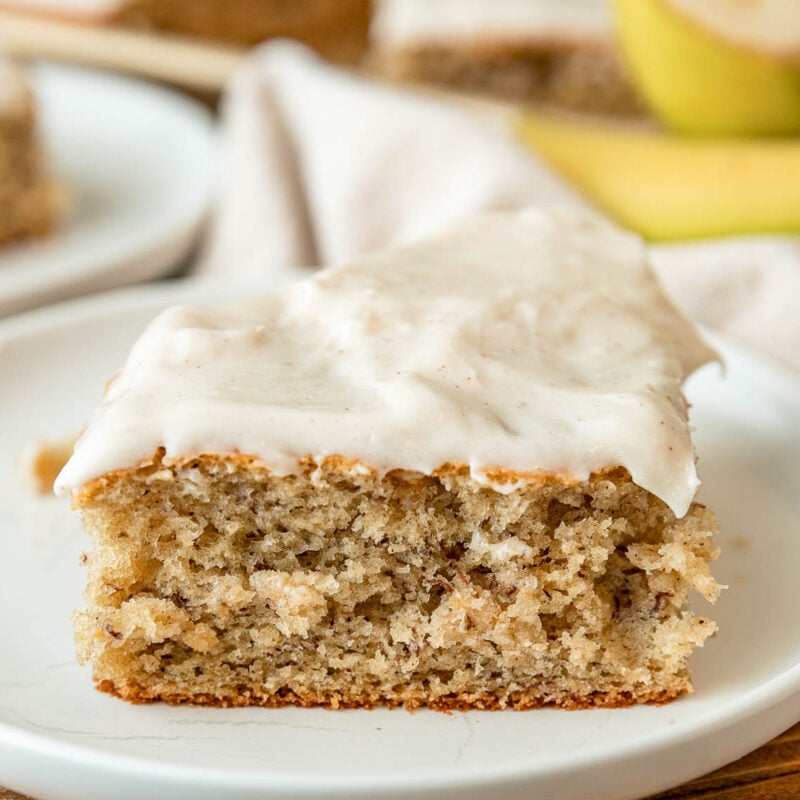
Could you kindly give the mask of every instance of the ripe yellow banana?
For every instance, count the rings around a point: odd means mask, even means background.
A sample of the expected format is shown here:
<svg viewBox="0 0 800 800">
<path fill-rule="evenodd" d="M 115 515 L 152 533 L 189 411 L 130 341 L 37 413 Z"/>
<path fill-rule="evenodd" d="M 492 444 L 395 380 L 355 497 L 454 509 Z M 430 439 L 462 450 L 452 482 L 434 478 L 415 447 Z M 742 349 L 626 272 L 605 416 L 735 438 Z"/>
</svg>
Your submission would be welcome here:
<svg viewBox="0 0 800 800">
<path fill-rule="evenodd" d="M 655 242 L 754 233 L 800 233 L 800 139 L 768 139 L 690 138 L 623 124 L 526 111 L 521 113 L 517 123 L 519 136 L 587 194 L 596 204 L 620 222 Z"/>
<path fill-rule="evenodd" d="M 620 42 L 635 82 L 646 100 L 661 119 L 673 128 L 686 132 L 720 134 L 786 134 L 800 132 L 800 41 L 792 51 L 777 45 L 789 31 L 775 30 L 782 18 L 770 19 L 766 7 L 759 10 L 758 3 L 699 0 L 695 6 L 707 3 L 705 24 L 692 16 L 674 0 L 614 0 Z M 785 27 L 796 30 L 800 3 L 788 0 Z M 734 41 L 726 37 L 725 28 L 732 24 L 732 18 L 743 41 Z M 758 20 L 763 22 L 760 35 L 747 29 L 748 20 L 754 29 Z"/>
</svg>

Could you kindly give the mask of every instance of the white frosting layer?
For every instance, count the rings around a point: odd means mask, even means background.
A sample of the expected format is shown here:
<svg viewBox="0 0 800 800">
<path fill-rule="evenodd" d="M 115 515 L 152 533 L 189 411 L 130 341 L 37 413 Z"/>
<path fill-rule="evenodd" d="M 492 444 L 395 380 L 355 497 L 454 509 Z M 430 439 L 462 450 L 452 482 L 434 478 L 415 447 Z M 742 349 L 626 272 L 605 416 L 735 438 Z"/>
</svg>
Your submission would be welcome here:
<svg viewBox="0 0 800 800">
<path fill-rule="evenodd" d="M 610 11 L 607 0 L 380 0 L 373 26 L 373 35 L 378 44 L 390 46 L 441 42 L 451 44 L 498 38 L 505 40 L 595 38 L 608 37 L 612 28 Z"/>
<path fill-rule="evenodd" d="M 484 215 L 432 240 L 328 270 L 273 295 L 228 305 L 171 308 L 153 321 L 140 338 L 57 481 L 58 491 L 75 490 L 97 476 L 144 461 L 163 445 L 168 459 L 208 453 L 244 453 L 259 457 L 278 474 L 292 474 L 303 457 L 345 456 L 383 470 L 398 468 L 429 473 L 446 463 L 469 464 L 474 478 L 487 482 L 493 469 L 560 473 L 582 479 L 603 468 L 624 465 L 637 483 L 663 499 L 680 516 L 687 511 L 698 484 L 681 383 L 686 374 L 714 357 L 694 328 L 667 299 L 645 261 L 643 243 L 586 213 L 532 210 Z"/>
</svg>

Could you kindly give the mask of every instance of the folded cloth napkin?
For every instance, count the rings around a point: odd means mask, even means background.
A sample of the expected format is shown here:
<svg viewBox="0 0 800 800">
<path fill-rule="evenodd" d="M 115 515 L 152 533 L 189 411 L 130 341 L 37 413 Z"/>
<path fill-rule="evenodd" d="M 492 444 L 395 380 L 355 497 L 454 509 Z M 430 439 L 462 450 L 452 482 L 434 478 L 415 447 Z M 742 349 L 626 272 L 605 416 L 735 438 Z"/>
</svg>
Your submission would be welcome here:
<svg viewBox="0 0 800 800">
<path fill-rule="evenodd" d="M 591 207 L 588 201 L 510 135 L 507 120 L 477 114 L 434 98 L 372 82 L 327 65 L 297 43 L 273 42 L 253 50 L 234 77 L 224 99 L 220 195 L 206 248 L 199 261 L 198 273 L 252 275 L 312 265 L 325 266 L 345 261 L 368 251 L 409 242 L 437 231 L 457 219 L 488 209 L 511 209 L 533 204 Z M 795 309 L 800 292 L 800 240 L 760 237 L 652 247 L 652 260 L 669 291 L 693 318 L 764 349 L 800 370 L 800 317 Z"/>
<path fill-rule="evenodd" d="M 652 262 L 669 292 L 691 317 L 714 329 L 725 333 L 745 343 L 759 347 L 787 365 L 800 370 L 800 314 L 797 307 L 800 294 L 800 237 L 736 237 L 691 243 L 651 246 Z"/>
<path fill-rule="evenodd" d="M 365 80 L 327 65 L 300 45 L 282 40 L 256 48 L 234 77 L 224 99 L 220 196 L 208 248 L 198 267 L 201 273 L 223 273 L 232 268 L 249 274 L 289 267 L 336 264 L 375 249 L 406 243 L 437 231 L 450 222 L 483 209 L 512 209 L 535 203 L 587 205 L 580 195 L 508 136 L 502 125 L 428 98 Z"/>
</svg>

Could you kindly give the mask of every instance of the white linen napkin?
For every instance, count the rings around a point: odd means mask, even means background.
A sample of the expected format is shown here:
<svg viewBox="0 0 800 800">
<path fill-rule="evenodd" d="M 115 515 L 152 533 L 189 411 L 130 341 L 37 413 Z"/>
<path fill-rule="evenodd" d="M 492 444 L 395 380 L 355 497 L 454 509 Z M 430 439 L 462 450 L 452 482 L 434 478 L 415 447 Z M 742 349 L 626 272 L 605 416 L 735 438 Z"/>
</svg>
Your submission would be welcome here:
<svg viewBox="0 0 800 800">
<path fill-rule="evenodd" d="M 689 316 L 712 328 L 765 351 L 788 366 L 800 370 L 800 314 L 797 309 L 800 298 L 800 238 L 792 237 L 735 237 L 691 243 L 651 246 L 652 262 L 667 289 Z"/>
<path fill-rule="evenodd" d="M 587 205 L 578 192 L 512 140 L 501 126 L 437 101 L 362 79 L 325 64 L 301 45 L 282 41 L 257 47 L 236 74 L 224 98 L 220 196 L 208 248 L 200 264 L 200 273 L 255 272 L 291 267 L 340 263 L 374 249 L 406 243 L 435 232 L 450 222 L 483 209 L 511 209 L 535 203 Z"/>
<path fill-rule="evenodd" d="M 588 200 L 513 139 L 506 126 L 435 99 L 368 81 L 327 65 L 298 44 L 275 41 L 255 49 L 236 74 L 225 96 L 223 111 L 221 190 L 207 246 L 199 261 L 198 273 L 254 275 L 313 265 L 327 267 L 374 249 L 406 243 L 432 233 L 458 219 L 486 209 L 517 208 L 532 204 L 590 206 Z M 749 237 L 651 247 L 653 262 L 669 291 L 692 317 L 762 349 L 800 370 L 800 316 L 795 309 L 800 292 L 800 238 Z"/>
</svg>

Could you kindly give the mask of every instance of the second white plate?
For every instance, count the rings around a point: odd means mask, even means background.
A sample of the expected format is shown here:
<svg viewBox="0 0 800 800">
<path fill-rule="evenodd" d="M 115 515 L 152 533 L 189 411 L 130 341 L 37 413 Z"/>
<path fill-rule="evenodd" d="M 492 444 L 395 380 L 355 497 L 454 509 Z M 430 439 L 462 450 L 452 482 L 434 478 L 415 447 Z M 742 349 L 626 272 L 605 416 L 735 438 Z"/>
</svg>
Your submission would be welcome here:
<svg viewBox="0 0 800 800">
<path fill-rule="evenodd" d="M 800 379 L 726 342 L 717 342 L 728 364 L 727 376 L 712 365 L 695 376 L 688 386 L 703 483 L 701 498 L 719 514 L 723 554 L 714 571 L 729 587 L 715 609 L 702 608 L 719 622 L 719 633 L 692 660 L 696 693 L 669 705 L 612 710 L 455 713 L 302 709 L 219 709 L 131 706 L 93 690 L 89 670 L 75 664 L 69 614 L 78 605 L 85 576 L 77 555 L 89 544 L 64 501 L 31 498 L 21 491 L 12 456 L 34 438 L 75 431 L 98 401 L 103 383 L 116 371 L 145 322 L 160 308 L 177 300 L 210 301 L 244 291 L 229 286 L 196 284 L 173 287 L 144 287 L 78 302 L 0 323 L 0 441 L 0 643 L 0 782 L 46 800 L 131 800 L 167 796 L 174 800 L 310 798 L 417 798 L 593 800 L 632 800 L 688 780 L 743 755 L 800 719 L 800 615 L 797 611 L 797 567 L 800 556 Z"/>
<path fill-rule="evenodd" d="M 65 197 L 65 214 L 52 234 L 42 240 L 8 245 L 0 248 L 0 316 L 72 296 L 146 280 L 169 272 L 188 253 L 210 204 L 214 168 L 214 135 L 210 113 L 200 104 L 176 92 L 114 74 L 42 63 L 30 69 L 37 100 L 41 133 L 54 176 Z"/>
</svg>

